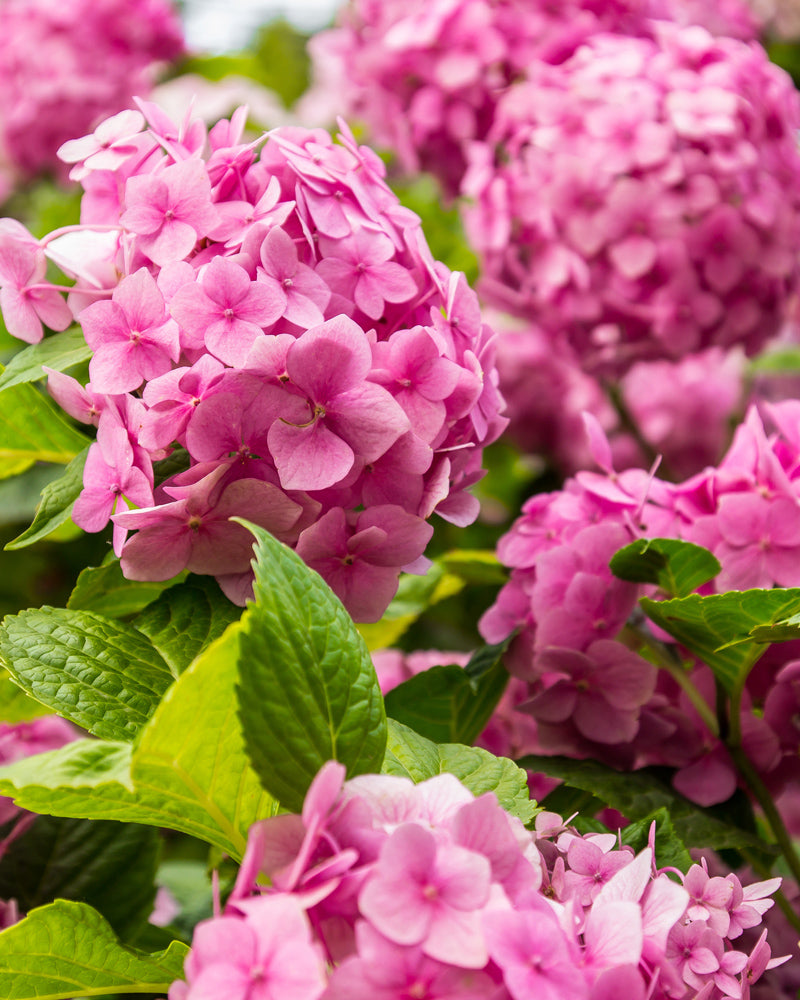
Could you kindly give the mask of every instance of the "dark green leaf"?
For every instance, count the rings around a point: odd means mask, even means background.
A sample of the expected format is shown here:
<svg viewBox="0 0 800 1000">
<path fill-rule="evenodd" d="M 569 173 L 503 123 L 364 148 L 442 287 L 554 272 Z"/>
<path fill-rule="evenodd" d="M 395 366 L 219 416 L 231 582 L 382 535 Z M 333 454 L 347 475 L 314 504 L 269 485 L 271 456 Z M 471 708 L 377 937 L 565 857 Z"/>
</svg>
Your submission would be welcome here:
<svg viewBox="0 0 800 1000">
<path fill-rule="evenodd" d="M 648 617 L 708 665 L 723 688 L 730 694 L 742 686 L 750 670 L 764 649 L 764 643 L 777 638 L 794 638 L 800 633 L 786 626 L 786 621 L 800 612 L 800 589 L 774 589 L 770 590 L 731 591 L 726 593 L 703 596 L 693 594 L 687 597 L 658 602 L 643 597 L 640 602 Z M 764 626 L 780 625 L 777 636 L 769 629 L 769 638 L 755 638 L 754 633 L 764 636 Z"/>
<path fill-rule="evenodd" d="M 81 327 L 73 326 L 64 331 L 50 336 L 38 343 L 25 348 L 11 360 L 0 377 L 0 392 L 16 385 L 36 381 L 45 377 L 42 366 L 46 366 L 60 372 L 89 359 L 93 353 L 86 343 Z"/>
<path fill-rule="evenodd" d="M 508 682 L 508 675 L 500 660 L 505 646 L 501 646 L 485 647 L 474 655 L 465 669 L 454 664 L 435 666 L 408 679 L 387 694 L 385 700 L 387 715 L 436 743 L 458 743 L 471 744 L 483 730 Z"/>
<path fill-rule="evenodd" d="M 148 918 L 152 910 L 156 890 L 154 880 L 159 851 L 159 834 L 154 828 L 131 824 L 39 816 L 24 836 L 12 842 L 0 860 L 0 899 L 15 898 L 21 910 L 26 912 L 59 898 L 83 901 L 98 909 L 122 938 L 129 939 Z"/>
<path fill-rule="evenodd" d="M 188 951 L 186 944 L 175 941 L 163 953 L 147 954 L 121 945 L 109 924 L 92 907 L 80 902 L 60 900 L 30 912 L 25 919 L 0 933 L 0 995 L 6 1000 L 54 1000 L 134 992 L 148 992 L 165 995 L 171 984 L 183 975 L 183 963 Z"/>
<path fill-rule="evenodd" d="M 662 809 L 666 809 L 678 836 L 687 847 L 695 847 L 770 850 L 769 846 L 751 832 L 738 828 L 728 820 L 718 818 L 712 811 L 699 807 L 678 793 L 653 769 L 648 768 L 622 773 L 593 760 L 574 760 L 559 756 L 548 757 L 530 755 L 517 762 L 523 767 L 562 779 L 568 786 L 590 792 L 608 806 L 617 810 L 631 821 L 641 820 Z"/>
<path fill-rule="evenodd" d="M 81 572 L 67 603 L 68 609 L 90 611 L 113 619 L 127 617 L 141 611 L 153 602 L 168 588 L 173 586 L 176 581 L 156 582 L 128 581 L 121 571 L 119 559 L 114 558 L 98 567 L 88 567 Z"/>
<path fill-rule="evenodd" d="M 673 597 L 686 597 L 720 573 L 721 566 L 711 552 L 695 544 L 675 539 L 656 538 L 652 539 L 640 539 L 621 549 L 611 558 L 610 567 L 615 575 L 626 581 L 656 584 L 666 593 Z"/>
<path fill-rule="evenodd" d="M 6 617 L 0 630 L 0 659 L 21 687 L 34 698 L 73 722 L 100 737 L 112 740 L 132 740 L 149 719 L 173 680 L 168 666 L 147 638 L 132 627 L 89 612 L 77 612 L 66 609 L 41 608 Z"/>
<path fill-rule="evenodd" d="M 184 582 L 166 590 L 135 619 L 136 629 L 148 637 L 176 675 L 182 672 L 206 646 L 219 637 L 229 625 L 241 617 L 243 610 L 225 597 L 214 578 L 192 575 Z"/>
<path fill-rule="evenodd" d="M 530 800 L 526 772 L 508 759 L 496 757 L 481 748 L 453 744 L 437 745 L 390 718 L 388 725 L 389 733 L 383 773 L 409 778 L 417 783 L 442 773 L 452 773 L 476 796 L 492 791 L 504 809 L 528 824 L 538 810 L 535 803 Z"/>
<path fill-rule="evenodd" d="M 49 535 L 69 519 L 75 502 L 83 488 L 83 473 L 89 445 L 69 462 L 62 476 L 50 482 L 44 487 L 32 524 L 21 534 L 6 545 L 6 549 L 19 549 L 32 544 Z"/>
<path fill-rule="evenodd" d="M 239 712 L 249 757 L 265 788 L 286 808 L 299 810 L 312 779 L 327 760 L 335 759 L 346 765 L 349 776 L 381 769 L 386 740 L 386 720 L 377 677 L 367 649 L 346 610 L 321 577 L 288 548 L 263 529 L 243 522 L 256 535 L 254 599 L 242 618 L 239 700 Z"/>
<path fill-rule="evenodd" d="M 659 868 L 672 867 L 686 873 L 694 862 L 681 838 L 676 831 L 666 808 L 661 808 L 647 816 L 632 823 L 622 829 L 621 834 L 622 843 L 631 846 L 637 854 L 648 845 L 651 825 L 656 822 L 655 843 L 655 862 Z"/>
</svg>

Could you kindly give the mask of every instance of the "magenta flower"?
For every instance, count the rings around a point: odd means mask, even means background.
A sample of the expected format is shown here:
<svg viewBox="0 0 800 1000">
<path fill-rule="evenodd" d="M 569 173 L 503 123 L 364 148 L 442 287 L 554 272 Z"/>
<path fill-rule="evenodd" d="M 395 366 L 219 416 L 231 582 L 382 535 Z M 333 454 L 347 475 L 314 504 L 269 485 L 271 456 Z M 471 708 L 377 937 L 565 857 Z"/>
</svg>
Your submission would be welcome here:
<svg viewBox="0 0 800 1000">
<path fill-rule="evenodd" d="M 163 266 L 174 260 L 182 260 L 190 254 L 198 240 L 206 235 L 219 218 L 211 201 L 210 182 L 204 165 L 199 159 L 188 159 L 167 167 L 160 174 L 132 176 L 125 187 L 126 209 L 120 219 L 120 225 L 137 236 L 136 245 L 155 264 Z"/>
<path fill-rule="evenodd" d="M 481 933 L 480 913 L 489 896 L 490 868 L 486 858 L 472 851 L 456 846 L 438 845 L 433 834 L 414 824 L 404 824 L 395 831 L 384 846 L 375 869 L 359 894 L 359 909 L 372 925 L 391 941 L 403 945 L 420 945 L 423 953 L 434 959 L 468 968 L 481 969 L 489 957 Z"/>
<path fill-rule="evenodd" d="M 64 330 L 71 321 L 71 312 L 57 290 L 48 287 L 45 281 L 47 264 L 44 253 L 37 242 L 20 223 L 7 218 L 0 225 L 0 307 L 7 328 L 10 334 L 31 344 L 42 340 L 44 324 L 55 330 Z"/>
<path fill-rule="evenodd" d="M 240 367 L 244 362 L 254 340 L 283 313 L 282 296 L 262 283 L 251 281 L 246 271 L 236 264 L 219 256 L 210 263 L 198 286 L 188 284 L 181 287 L 170 303 L 170 311 L 186 335 L 186 344 L 198 348 L 206 347 L 210 353 L 228 365 Z"/>
<path fill-rule="evenodd" d="M 589 993 L 587 981 L 577 964 L 575 952 L 554 914 L 544 902 L 537 902 L 534 908 L 515 911 L 487 911 L 482 919 L 490 956 L 502 970 L 504 982 L 514 1000 L 529 1000 L 534 996 L 543 1000 L 587 1000 Z"/>
<path fill-rule="evenodd" d="M 330 299 L 331 293 L 327 284 L 307 265 L 299 261 L 297 249 L 294 243 L 282 229 L 275 227 L 269 231 L 260 246 L 260 264 L 258 275 L 264 286 L 283 306 L 277 316 L 284 316 L 287 321 L 305 327 L 314 327 L 324 321 L 323 313 Z M 258 238 L 264 236 L 260 229 L 253 234 Z M 249 246 L 249 241 L 245 246 L 245 251 Z"/>
<path fill-rule="evenodd" d="M 360 310 L 371 319 L 377 319 L 385 310 L 385 302 L 397 303 L 409 301 L 417 292 L 417 286 L 410 273 L 394 260 L 395 248 L 388 236 L 373 238 L 362 230 L 338 240 L 335 245 L 335 254 L 324 260 L 317 266 L 317 273 L 322 276 L 335 292 L 352 299 Z"/>
<path fill-rule="evenodd" d="M 267 897 L 238 904 L 245 912 L 244 920 L 225 916 L 200 923 L 194 932 L 194 946 L 186 961 L 187 983 L 176 982 L 170 990 L 170 1000 L 303 1000 L 317 1000 L 323 992 L 325 983 L 321 956 L 311 939 L 310 928 L 304 913 L 295 901 L 286 897 Z"/>
<path fill-rule="evenodd" d="M 371 352 L 360 328 L 345 316 L 340 316 L 311 329 L 288 350 L 285 368 L 293 386 L 306 396 L 308 409 L 301 422 L 277 421 L 269 428 L 268 443 L 284 488 L 305 490 L 324 489 L 342 480 L 352 468 L 357 454 L 367 463 L 378 458 L 410 427 L 407 416 L 384 388 L 364 381 L 371 367 Z"/>
<path fill-rule="evenodd" d="M 134 274 L 124 279 L 114 291 L 111 300 L 96 302 L 82 312 L 81 317 L 87 342 L 94 352 L 90 365 L 90 373 L 95 390 L 105 393 L 123 393 L 138 387 L 142 382 L 166 373 L 179 355 L 177 326 L 166 314 L 164 299 L 148 270 L 142 267 Z"/>
<path fill-rule="evenodd" d="M 126 543 L 122 556 L 122 568 L 129 579 L 167 580 L 183 570 L 216 575 L 239 573 L 248 569 L 252 558 L 253 536 L 247 529 L 229 519 L 234 516 L 243 517 L 279 535 L 285 533 L 296 523 L 302 509 L 274 485 L 256 480 L 242 478 L 224 485 L 224 477 L 229 468 L 223 464 L 190 487 L 166 487 L 165 492 L 177 499 L 156 506 L 114 514 L 114 524 L 137 533 Z"/>
</svg>

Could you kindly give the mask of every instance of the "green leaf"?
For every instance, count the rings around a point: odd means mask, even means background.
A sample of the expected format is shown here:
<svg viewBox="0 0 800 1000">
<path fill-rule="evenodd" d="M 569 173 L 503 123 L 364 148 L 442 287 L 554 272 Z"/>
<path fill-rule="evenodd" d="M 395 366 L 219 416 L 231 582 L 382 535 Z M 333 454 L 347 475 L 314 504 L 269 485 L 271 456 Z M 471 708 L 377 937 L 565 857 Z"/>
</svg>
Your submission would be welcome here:
<svg viewBox="0 0 800 1000">
<path fill-rule="evenodd" d="M 731 591 L 721 594 L 702 596 L 696 594 L 666 601 L 639 600 L 648 617 L 708 665 L 717 680 L 730 695 L 741 688 L 750 670 L 764 649 L 764 644 L 778 638 L 793 638 L 800 635 L 800 630 L 792 631 L 786 627 L 786 621 L 800 612 L 800 589 L 774 589 L 766 590 Z M 774 631 L 764 627 L 782 626 Z"/>
<path fill-rule="evenodd" d="M 147 992 L 165 995 L 174 980 L 182 977 L 184 960 L 188 952 L 186 944 L 175 941 L 164 952 L 149 954 L 121 945 L 107 921 L 90 906 L 79 902 L 60 900 L 30 912 L 25 919 L 0 933 L 0 995 L 6 1000 L 58 1000 L 129 992 Z"/>
<path fill-rule="evenodd" d="M 0 659 L 19 685 L 32 697 L 93 734 L 109 740 L 132 740 L 150 718 L 173 679 L 168 666 L 147 638 L 131 626 L 90 613 L 45 607 L 6 617 L 0 630 Z"/>
<path fill-rule="evenodd" d="M 685 597 L 716 576 L 721 570 L 720 564 L 712 553 L 698 545 L 676 539 L 655 538 L 651 539 L 640 539 L 619 550 L 611 559 L 610 568 L 617 577 L 633 582 L 657 584 L 663 591 L 674 597 Z"/>
<path fill-rule="evenodd" d="M 54 403 L 30 384 L 12 386 L 5 391 L 0 409 L 0 479 L 4 476 L 9 468 L 18 467 L 20 463 L 32 464 L 37 461 L 67 464 L 88 446 L 88 439 L 71 426 Z"/>
<path fill-rule="evenodd" d="M 41 341 L 22 350 L 11 360 L 0 377 L 0 391 L 25 383 L 36 381 L 45 377 L 42 366 L 46 366 L 60 372 L 91 358 L 92 353 L 79 326 L 73 326 L 64 331 L 50 336 Z"/>
<path fill-rule="evenodd" d="M 762 852 L 771 850 L 770 846 L 749 831 L 737 827 L 728 819 L 720 819 L 710 810 L 699 807 L 674 790 L 668 783 L 670 771 L 664 779 L 659 771 L 650 767 L 630 772 L 620 772 L 598 762 L 590 760 L 574 760 L 559 756 L 539 756 L 529 755 L 517 762 L 523 767 L 561 779 L 569 786 L 593 794 L 608 806 L 617 810 L 631 821 L 641 820 L 662 809 L 666 808 L 677 835 L 687 847 L 709 847 L 715 849 L 755 849 Z"/>
<path fill-rule="evenodd" d="M 237 720 L 235 692 L 240 624 L 235 623 L 197 658 L 166 694 L 155 714 L 141 733 L 137 745 L 83 739 L 52 752 L 27 758 L 0 768 L 0 794 L 10 795 L 23 807 L 39 813 L 145 823 L 185 832 L 216 846 L 236 860 L 242 859 L 251 823 L 276 813 L 277 803 L 262 791 L 257 775 L 248 764 L 241 728 Z"/>
<path fill-rule="evenodd" d="M 74 588 L 67 602 L 67 607 L 72 610 L 92 611 L 108 618 L 123 618 L 140 612 L 158 598 L 165 590 L 174 585 L 175 580 L 160 582 L 129 581 L 124 577 L 118 558 L 112 558 L 98 567 L 89 567 L 81 571 Z"/>
<path fill-rule="evenodd" d="M 499 758 L 480 748 L 453 744 L 437 745 L 390 718 L 388 725 L 388 742 L 383 767 L 383 773 L 409 778 L 417 783 L 442 773 L 452 773 L 476 796 L 493 791 L 503 809 L 528 824 L 538 810 L 528 793 L 527 773 L 507 758 Z"/>
<path fill-rule="evenodd" d="M 483 730 L 508 682 L 508 674 L 500 661 L 507 644 L 498 646 L 485 647 L 475 654 L 466 669 L 454 664 L 435 666 L 410 678 L 389 692 L 385 698 L 386 714 L 436 743 L 456 743 L 471 744 Z"/>
<path fill-rule="evenodd" d="M 249 756 L 266 789 L 288 809 L 300 810 L 307 788 L 324 763 L 334 758 L 345 765 L 349 776 L 380 770 L 386 742 L 386 719 L 378 681 L 369 653 L 345 608 L 323 580 L 292 551 L 261 528 L 241 521 L 256 536 L 254 599 L 242 618 L 239 699 L 239 712 Z"/>
<path fill-rule="evenodd" d="M 176 675 L 182 672 L 206 646 L 219 637 L 230 624 L 241 617 L 243 610 L 225 597 L 215 579 L 205 576 L 192 575 L 184 582 L 166 590 L 135 619 L 136 629 L 147 636 Z"/>
<path fill-rule="evenodd" d="M 637 854 L 648 845 L 651 823 L 656 822 L 655 843 L 655 860 L 658 868 L 675 867 L 685 874 L 694 862 L 683 841 L 677 833 L 666 808 L 661 808 L 647 816 L 628 825 L 621 830 L 621 843 L 631 846 Z"/>
<path fill-rule="evenodd" d="M 0 861 L 0 899 L 15 898 L 21 910 L 26 913 L 59 897 L 88 903 L 98 909 L 121 937 L 128 939 L 145 923 L 152 911 L 156 888 L 154 880 L 159 853 L 160 839 L 156 829 L 140 825 L 38 816 L 24 836 L 10 843 Z"/>
<path fill-rule="evenodd" d="M 83 488 L 83 472 L 89 449 L 88 445 L 70 461 L 63 475 L 50 482 L 43 488 L 32 524 L 21 534 L 6 544 L 5 548 L 10 550 L 23 548 L 36 542 L 50 534 L 63 524 L 69 520 L 75 502 Z"/>
</svg>

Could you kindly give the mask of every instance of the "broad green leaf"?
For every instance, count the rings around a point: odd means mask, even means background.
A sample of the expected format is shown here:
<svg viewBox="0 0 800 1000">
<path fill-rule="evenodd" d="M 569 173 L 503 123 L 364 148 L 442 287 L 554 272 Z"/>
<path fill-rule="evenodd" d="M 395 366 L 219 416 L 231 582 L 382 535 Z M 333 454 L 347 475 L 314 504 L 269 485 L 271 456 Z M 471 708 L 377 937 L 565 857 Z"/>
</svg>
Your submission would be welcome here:
<svg viewBox="0 0 800 1000">
<path fill-rule="evenodd" d="M 79 326 L 73 326 L 64 331 L 50 336 L 41 341 L 22 350 L 11 360 L 0 377 L 0 392 L 13 386 L 40 380 L 46 376 L 41 367 L 46 366 L 60 372 L 89 359 L 92 353 Z"/>
<path fill-rule="evenodd" d="M 648 617 L 708 665 L 717 680 L 729 694 L 741 688 L 750 670 L 764 649 L 764 644 L 778 638 L 792 638 L 800 636 L 800 628 L 787 635 L 786 620 L 800 612 L 800 589 L 773 589 L 767 590 L 732 591 L 721 594 L 702 596 L 696 594 L 666 601 L 658 601 L 642 598 L 640 602 Z M 755 638 L 754 631 L 765 636 L 764 627 L 782 624 L 779 636 L 768 630 L 769 637 Z"/>
<path fill-rule="evenodd" d="M 619 550 L 611 559 L 610 568 L 617 577 L 627 581 L 656 584 L 671 597 L 686 597 L 719 573 L 722 568 L 714 555 L 706 549 L 692 543 L 675 539 L 656 538 L 652 539 L 640 539 Z"/>
<path fill-rule="evenodd" d="M 88 445 L 69 462 L 62 476 L 50 482 L 43 488 L 32 524 L 21 534 L 7 544 L 5 548 L 10 550 L 22 548 L 32 544 L 49 535 L 69 520 L 75 502 L 83 488 L 83 472 L 88 452 Z"/>
<path fill-rule="evenodd" d="M 286 808 L 299 810 L 311 781 L 325 762 L 334 758 L 345 765 L 349 776 L 380 770 L 386 742 L 386 719 L 378 680 L 367 649 L 347 611 L 322 578 L 289 549 L 263 529 L 241 521 L 256 536 L 254 599 L 242 618 L 240 662 L 239 711 L 248 754 L 265 787 Z"/>
<path fill-rule="evenodd" d="M 655 862 L 659 868 L 674 867 L 685 873 L 694 863 L 683 841 L 677 833 L 666 808 L 660 808 L 651 814 L 628 825 L 621 830 L 622 843 L 631 846 L 637 854 L 648 845 L 652 823 L 656 822 L 655 839 Z"/>
<path fill-rule="evenodd" d="M 176 675 L 182 672 L 206 646 L 219 637 L 230 624 L 241 617 L 243 610 L 225 597 L 215 579 L 207 576 L 192 575 L 186 581 L 166 590 L 135 619 L 136 629 L 148 637 Z"/>
<path fill-rule="evenodd" d="M 471 744 L 482 731 L 508 683 L 508 674 L 501 662 L 504 644 L 479 650 L 466 669 L 454 664 L 435 666 L 410 678 L 389 692 L 385 698 L 386 714 L 436 743 L 454 743 Z M 484 650 L 489 650 L 489 660 L 484 659 Z"/>
<path fill-rule="evenodd" d="M 524 823 L 529 823 L 537 811 L 536 803 L 530 800 L 526 772 L 506 758 L 498 758 L 484 749 L 454 744 L 437 745 L 390 718 L 388 725 L 389 735 L 382 773 L 406 777 L 417 783 L 442 773 L 453 773 L 476 797 L 489 791 L 494 792 L 501 806 Z"/>
<path fill-rule="evenodd" d="M 6 617 L 0 630 L 0 660 L 23 689 L 37 700 L 93 734 L 109 740 L 132 740 L 150 718 L 173 679 L 169 668 L 150 641 L 133 627 L 89 612 L 78 612 L 67 609 L 41 608 Z"/>
<path fill-rule="evenodd" d="M 146 921 L 152 911 L 156 888 L 154 881 L 161 839 L 155 828 L 128 823 L 106 822 L 38 816 L 26 834 L 10 844 L 0 860 L 0 899 L 15 898 L 22 912 L 28 912 L 57 898 L 77 900 L 88 903 L 98 909 L 122 938 L 129 940 Z"/>
<path fill-rule="evenodd" d="M 4 474 L 4 470 L 24 462 L 31 464 L 37 461 L 66 464 L 82 452 L 89 442 L 85 435 L 78 432 L 65 420 L 57 406 L 29 383 L 11 387 L 5 391 L 0 408 L 0 479 Z"/>
<path fill-rule="evenodd" d="M 67 607 L 72 610 L 92 611 L 108 618 L 123 618 L 140 612 L 158 598 L 165 590 L 173 585 L 176 581 L 156 582 L 129 581 L 124 577 L 118 558 L 113 558 L 98 567 L 89 567 L 81 571 L 74 588 L 67 602 Z"/>
<path fill-rule="evenodd" d="M 56 1000 L 134 992 L 166 995 L 170 985 L 183 974 L 183 963 L 189 949 L 185 944 L 175 941 L 162 953 L 148 954 L 122 945 L 106 920 L 89 905 L 75 901 L 60 900 L 32 911 L 24 920 L 0 933 L 0 995 L 6 1000 Z"/>
<path fill-rule="evenodd" d="M 520 766 L 561 779 L 569 786 L 593 794 L 608 806 L 617 810 L 631 821 L 641 820 L 662 809 L 666 809 L 678 836 L 687 847 L 709 847 L 718 850 L 727 848 L 769 851 L 770 847 L 751 832 L 738 827 L 728 820 L 718 818 L 713 811 L 699 807 L 675 791 L 668 783 L 668 776 L 662 780 L 661 773 L 649 768 L 623 773 L 593 760 L 574 760 L 559 756 L 536 756 L 530 755 L 517 762 Z"/>
<path fill-rule="evenodd" d="M 370 651 L 391 647 L 423 613 L 428 607 L 460 592 L 464 586 L 464 579 L 446 570 L 442 561 L 436 560 L 432 564 L 424 576 L 405 574 L 400 577 L 397 594 L 379 622 L 358 624 L 358 630 Z"/>
<path fill-rule="evenodd" d="M 27 758 L 0 768 L 0 793 L 12 796 L 22 806 L 41 813 L 145 823 L 188 833 L 213 845 L 239 861 L 243 855 L 251 823 L 274 814 L 278 804 L 262 791 L 257 775 L 248 765 L 241 729 L 237 719 L 235 694 L 239 623 L 235 624 L 201 654 L 167 693 L 155 714 L 141 734 L 135 749 L 128 744 L 83 739 L 52 752 Z"/>
</svg>

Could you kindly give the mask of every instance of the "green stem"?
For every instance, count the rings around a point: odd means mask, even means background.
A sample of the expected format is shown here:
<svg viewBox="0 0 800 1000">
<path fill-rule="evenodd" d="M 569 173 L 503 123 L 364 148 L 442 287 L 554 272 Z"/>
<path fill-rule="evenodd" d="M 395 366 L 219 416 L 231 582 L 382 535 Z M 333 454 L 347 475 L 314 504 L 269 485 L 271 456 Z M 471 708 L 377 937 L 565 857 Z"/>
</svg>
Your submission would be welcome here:
<svg viewBox="0 0 800 1000">
<path fill-rule="evenodd" d="M 772 898 L 787 920 L 796 931 L 800 933 L 800 916 L 786 897 L 781 888 L 772 893 Z M 773 877 L 773 873 L 765 866 L 754 858 L 752 854 L 746 850 L 739 851 L 745 860 L 757 875 L 766 880 Z"/>
<path fill-rule="evenodd" d="M 741 689 L 732 692 L 730 707 L 730 729 L 725 744 L 740 774 L 758 803 L 770 828 L 774 840 L 781 851 L 796 882 L 800 885 L 800 858 L 772 797 L 753 764 L 745 752 L 741 742 Z"/>
<path fill-rule="evenodd" d="M 627 405 L 618 382 L 603 380 L 602 385 L 619 419 L 621 427 L 631 435 L 642 451 L 648 464 L 652 466 L 660 458 L 659 473 L 666 479 L 674 479 L 662 457 L 655 447 L 643 434 Z"/>
<path fill-rule="evenodd" d="M 621 639 L 627 634 L 634 636 L 638 644 L 643 643 L 652 653 L 657 666 L 667 671 L 681 688 L 688 698 L 709 731 L 715 738 L 719 738 L 719 725 L 716 716 L 690 678 L 677 652 L 666 646 L 655 638 L 646 628 L 629 622 L 623 629 Z"/>
</svg>

